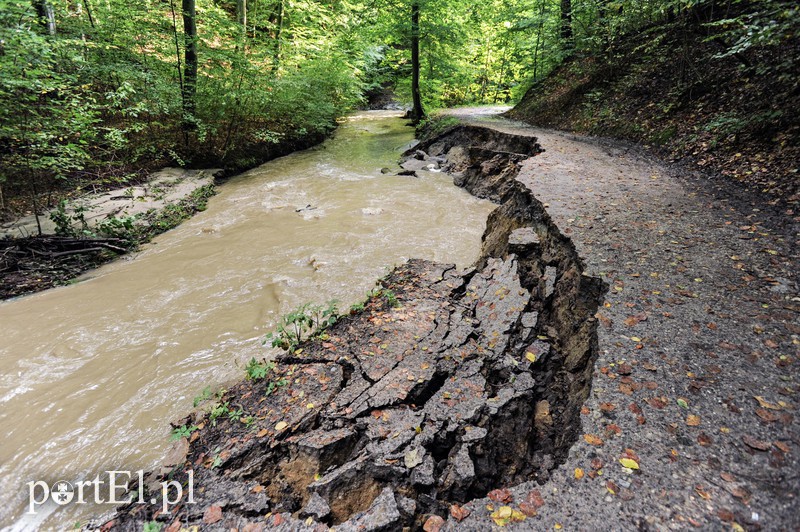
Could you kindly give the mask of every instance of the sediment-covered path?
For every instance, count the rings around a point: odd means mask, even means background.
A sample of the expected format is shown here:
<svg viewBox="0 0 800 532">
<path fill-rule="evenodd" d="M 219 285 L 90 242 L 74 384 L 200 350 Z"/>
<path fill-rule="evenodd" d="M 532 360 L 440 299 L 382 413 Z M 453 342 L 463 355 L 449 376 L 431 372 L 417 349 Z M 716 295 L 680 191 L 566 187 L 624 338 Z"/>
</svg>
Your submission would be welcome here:
<svg viewBox="0 0 800 532">
<path fill-rule="evenodd" d="M 545 530 L 561 525 L 566 529 L 737 529 L 795 530 L 800 524 L 797 496 L 800 491 L 800 430 L 797 416 L 800 357 L 800 299 L 798 292 L 798 217 L 737 191 L 736 185 L 668 166 L 627 145 L 533 128 L 520 123 L 461 112 L 461 119 L 510 133 L 535 136 L 546 151 L 525 161 L 518 177 L 545 206 L 560 230 L 572 239 L 590 274 L 599 275 L 611 286 L 598 316 L 600 352 L 590 397 L 582 412 L 583 437 L 572 447 L 568 459 L 543 486 L 532 482 L 512 489 L 515 502 L 524 501 L 532 489 L 538 489 L 544 501 L 536 516 L 518 524 L 519 528 Z M 474 513 L 460 525 L 476 525 L 488 517 L 488 499 L 471 503 Z"/>
</svg>

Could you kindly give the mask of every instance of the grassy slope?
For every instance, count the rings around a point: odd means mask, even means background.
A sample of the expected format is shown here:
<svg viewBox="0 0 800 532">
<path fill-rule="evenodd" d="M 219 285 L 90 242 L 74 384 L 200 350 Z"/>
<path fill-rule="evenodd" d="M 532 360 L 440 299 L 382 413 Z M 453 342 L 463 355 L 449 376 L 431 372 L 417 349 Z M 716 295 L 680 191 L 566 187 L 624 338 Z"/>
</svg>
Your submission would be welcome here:
<svg viewBox="0 0 800 532">
<path fill-rule="evenodd" d="M 612 64 L 597 57 L 576 55 L 566 61 L 549 76 L 532 87 L 517 106 L 509 113 L 511 117 L 542 126 L 631 140 L 654 148 L 667 157 L 687 160 L 700 167 L 723 175 L 768 194 L 770 202 L 789 205 L 788 214 L 797 212 L 800 155 L 800 76 L 796 71 L 798 63 L 787 61 L 791 57 L 800 57 L 800 36 L 778 48 L 749 50 L 743 57 L 718 59 L 711 58 L 724 48 L 719 43 L 705 42 L 699 28 L 685 29 L 674 26 L 658 26 L 620 40 Z"/>
</svg>

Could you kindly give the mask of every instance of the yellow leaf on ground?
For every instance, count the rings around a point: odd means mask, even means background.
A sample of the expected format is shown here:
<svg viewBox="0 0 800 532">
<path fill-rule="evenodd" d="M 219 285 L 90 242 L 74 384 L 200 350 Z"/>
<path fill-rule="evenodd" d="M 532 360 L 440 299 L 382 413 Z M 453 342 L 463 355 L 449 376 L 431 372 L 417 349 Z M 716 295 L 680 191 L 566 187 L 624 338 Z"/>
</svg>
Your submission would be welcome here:
<svg viewBox="0 0 800 532">
<path fill-rule="evenodd" d="M 699 426 L 701 422 L 700 417 L 696 415 L 691 414 L 687 416 L 686 423 L 689 426 Z"/>
<path fill-rule="evenodd" d="M 600 446 L 604 443 L 602 439 L 592 434 L 584 434 L 584 440 L 591 445 Z"/>
<path fill-rule="evenodd" d="M 288 427 L 288 423 L 284 421 L 279 421 L 275 426 L 275 430 L 279 432 L 287 428 Z"/>
<path fill-rule="evenodd" d="M 619 460 L 623 467 L 624 467 L 637 470 L 639 469 L 639 464 L 634 460 L 630 458 L 622 458 Z"/>
<path fill-rule="evenodd" d="M 530 352 L 526 352 L 525 356 L 527 360 L 531 362 L 532 363 L 536 361 L 536 356 L 534 353 Z"/>
<path fill-rule="evenodd" d="M 583 478 L 584 476 L 584 472 L 582 468 L 575 468 L 574 474 L 575 478 L 575 479 L 579 480 Z"/>
<path fill-rule="evenodd" d="M 780 410 L 782 408 L 780 404 L 774 404 L 767 401 L 761 396 L 754 396 L 754 400 L 755 398 L 759 404 L 761 408 L 776 410 Z"/>
</svg>

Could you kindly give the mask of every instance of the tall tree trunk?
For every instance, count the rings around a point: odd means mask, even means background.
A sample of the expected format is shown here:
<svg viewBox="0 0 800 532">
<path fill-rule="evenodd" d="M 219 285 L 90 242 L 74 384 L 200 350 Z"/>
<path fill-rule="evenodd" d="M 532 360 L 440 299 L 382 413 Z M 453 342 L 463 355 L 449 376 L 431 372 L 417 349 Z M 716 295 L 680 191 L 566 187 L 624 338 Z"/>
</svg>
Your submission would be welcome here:
<svg viewBox="0 0 800 532">
<path fill-rule="evenodd" d="M 284 0 L 279 0 L 278 10 L 275 16 L 275 20 L 274 24 L 276 28 L 274 34 L 275 47 L 273 62 L 275 70 L 280 63 L 281 45 L 281 40 L 283 31 L 285 14 L 285 9 Z"/>
<path fill-rule="evenodd" d="M 246 31 L 247 21 L 247 0 L 237 0 L 237 19 L 238 21 Z"/>
<path fill-rule="evenodd" d="M 83 4 L 89 21 L 92 28 L 95 28 L 95 23 L 93 17 L 92 12 L 89 5 L 88 0 L 83 0 Z"/>
<path fill-rule="evenodd" d="M 182 0 L 185 48 L 185 53 L 183 83 L 183 125 L 184 131 L 192 131 L 195 127 L 195 122 L 194 118 L 196 107 L 196 90 L 198 63 L 197 54 L 197 42 L 196 11 L 195 0 Z"/>
<path fill-rule="evenodd" d="M 571 0 L 561 0 L 561 19 L 560 34 L 563 42 L 563 46 L 568 49 L 571 49 L 572 45 L 573 32 L 572 27 L 572 11 Z"/>
<path fill-rule="evenodd" d="M 33 4 L 37 12 L 40 23 L 45 27 L 48 34 L 51 35 L 55 35 L 56 31 L 56 22 L 54 9 L 51 3 L 47 0 L 34 0 Z"/>
<path fill-rule="evenodd" d="M 420 14 L 420 7 L 419 0 L 412 0 L 411 9 L 411 39 L 412 73 L 412 93 L 413 107 L 411 113 L 411 118 L 414 122 L 418 122 L 425 118 L 425 113 L 421 102 L 420 85 L 420 54 L 419 50 L 420 30 L 419 26 Z"/>
</svg>

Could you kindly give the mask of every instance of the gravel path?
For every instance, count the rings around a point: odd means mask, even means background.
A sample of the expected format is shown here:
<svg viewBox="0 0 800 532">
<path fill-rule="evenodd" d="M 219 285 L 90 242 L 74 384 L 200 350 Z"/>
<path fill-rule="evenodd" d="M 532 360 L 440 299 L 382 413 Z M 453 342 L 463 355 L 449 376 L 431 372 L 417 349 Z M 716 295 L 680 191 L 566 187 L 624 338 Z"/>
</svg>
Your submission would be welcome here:
<svg viewBox="0 0 800 532">
<path fill-rule="evenodd" d="M 538 129 L 495 117 L 471 117 L 463 110 L 460 118 L 508 132 L 536 136 L 546 152 L 526 161 L 519 177 L 546 206 L 559 228 L 573 239 L 591 274 L 600 275 L 611 286 L 600 319 L 600 350 L 591 396 L 583 411 L 583 437 L 573 447 L 566 463 L 543 485 L 527 483 L 512 489 L 515 507 L 538 488 L 544 501 L 536 516 L 505 527 L 523 529 L 718 529 L 800 530 L 800 429 L 796 409 L 800 401 L 797 369 L 800 365 L 800 298 L 798 294 L 798 219 L 773 211 L 770 206 L 737 193 L 734 186 L 667 166 L 626 145 Z M 485 499 L 469 503 L 473 515 L 458 523 L 451 518 L 446 527 L 485 529 L 493 501 Z M 625 469 L 619 459 L 634 460 L 639 470 Z"/>
</svg>

